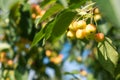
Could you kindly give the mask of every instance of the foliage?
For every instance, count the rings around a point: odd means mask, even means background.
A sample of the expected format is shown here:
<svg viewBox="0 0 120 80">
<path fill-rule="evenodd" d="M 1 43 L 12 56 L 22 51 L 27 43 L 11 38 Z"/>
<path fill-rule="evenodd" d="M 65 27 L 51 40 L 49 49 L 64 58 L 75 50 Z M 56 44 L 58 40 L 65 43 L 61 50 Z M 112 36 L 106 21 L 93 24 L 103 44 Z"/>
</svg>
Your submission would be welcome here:
<svg viewBox="0 0 120 80">
<path fill-rule="evenodd" d="M 34 80 L 61 80 L 67 75 L 71 75 L 72 77 L 71 79 L 83 80 L 83 77 L 89 80 L 120 80 L 120 54 L 119 56 L 120 50 L 120 36 L 119 31 L 120 33 L 119 13 L 120 15 L 118 0 L 113 0 L 115 1 L 109 0 L 110 1 L 104 0 L 47 0 L 41 0 L 40 2 L 32 3 L 28 0 L 10 0 L 8 1 L 4 0 L 0 0 L 0 80 Z M 84 65 L 84 67 L 79 69 L 66 71 L 63 69 L 67 62 L 71 63 L 75 63 L 76 66 L 72 65 L 75 67 Z M 51 68 L 54 72 L 54 77 L 50 75 L 47 71 L 48 68 Z M 99 34 L 97 37 L 97 41 L 95 35 L 101 33 L 103 34 L 102 38 Z M 83 26 L 83 22 L 79 21 L 85 21 Z M 68 69 L 71 66 L 67 66 Z"/>
</svg>

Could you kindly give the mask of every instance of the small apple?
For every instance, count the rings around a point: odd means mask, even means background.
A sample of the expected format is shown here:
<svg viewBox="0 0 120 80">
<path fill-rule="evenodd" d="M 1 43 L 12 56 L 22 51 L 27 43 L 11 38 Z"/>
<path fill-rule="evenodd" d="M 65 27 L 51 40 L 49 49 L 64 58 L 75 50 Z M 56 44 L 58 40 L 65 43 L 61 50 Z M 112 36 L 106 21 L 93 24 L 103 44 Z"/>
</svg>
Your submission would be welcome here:
<svg viewBox="0 0 120 80">
<path fill-rule="evenodd" d="M 92 24 L 88 24 L 86 27 L 86 34 L 95 34 L 96 32 L 96 26 Z"/>
<path fill-rule="evenodd" d="M 77 29 L 76 25 L 77 27 L 77 21 L 73 21 L 69 26 L 69 29 L 73 31 L 76 31 Z"/>
<path fill-rule="evenodd" d="M 0 52 L 0 58 L 2 58 L 6 57 L 6 52 Z"/>
<path fill-rule="evenodd" d="M 13 60 L 8 60 L 7 64 L 9 65 L 7 66 L 11 66 L 9 67 L 13 66 Z"/>
<path fill-rule="evenodd" d="M 54 63 L 57 64 L 61 63 L 62 61 L 63 55 L 59 55 L 55 57 Z"/>
<path fill-rule="evenodd" d="M 84 38 L 86 33 L 84 29 L 78 29 L 76 32 L 76 38 L 81 39 L 83 39 Z"/>
<path fill-rule="evenodd" d="M 95 40 L 98 42 L 104 41 L 104 34 L 102 33 L 98 33 L 96 34 L 95 35 Z"/>
<path fill-rule="evenodd" d="M 52 53 L 52 51 L 50 50 L 46 50 L 45 54 L 46 54 L 47 57 L 50 57 Z"/>
<path fill-rule="evenodd" d="M 94 14 L 94 20 L 97 21 L 103 18 L 101 16 L 100 14 L 96 14 L 95 16 Z"/>
<path fill-rule="evenodd" d="M 94 39 L 94 36 L 96 32 L 96 26 L 92 24 L 89 24 L 87 25 L 85 31 L 86 29 L 86 36 L 85 34 L 86 39 L 91 40 L 89 39 Z"/>
<path fill-rule="evenodd" d="M 81 71 L 80 69 L 80 75 L 84 76 L 88 76 L 86 75 L 88 74 L 86 70 L 82 69 Z"/>
<path fill-rule="evenodd" d="M 94 14 L 99 14 L 100 12 L 98 8 L 95 8 L 93 11 Z"/>
<path fill-rule="evenodd" d="M 36 14 L 34 13 L 32 13 L 32 19 L 35 19 L 36 18 Z"/>
<path fill-rule="evenodd" d="M 40 16 L 42 17 L 45 13 L 46 11 L 45 10 L 41 10 Z"/>
<path fill-rule="evenodd" d="M 78 62 L 82 62 L 82 58 L 83 57 L 79 56 L 77 57 L 76 58 L 76 59 Z"/>
<path fill-rule="evenodd" d="M 76 25 L 77 29 L 82 29 L 86 28 L 86 21 L 82 20 L 81 20 L 77 22 L 77 27 Z"/>
<path fill-rule="evenodd" d="M 4 62 L 2 63 L 6 62 L 6 52 L 0 52 L 0 62 Z"/>
<path fill-rule="evenodd" d="M 70 30 L 67 32 L 67 37 L 71 38 L 75 38 L 75 32 Z"/>
</svg>

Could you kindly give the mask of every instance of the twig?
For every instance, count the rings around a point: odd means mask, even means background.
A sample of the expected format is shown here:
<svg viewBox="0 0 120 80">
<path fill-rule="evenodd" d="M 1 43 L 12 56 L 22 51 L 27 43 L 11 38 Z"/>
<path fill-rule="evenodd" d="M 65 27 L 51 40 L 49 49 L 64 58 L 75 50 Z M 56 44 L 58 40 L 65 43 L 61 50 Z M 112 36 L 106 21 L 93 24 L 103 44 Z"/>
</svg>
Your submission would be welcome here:
<svg viewBox="0 0 120 80">
<path fill-rule="evenodd" d="M 70 74 L 77 80 L 82 80 L 80 79 L 73 74 Z"/>
</svg>

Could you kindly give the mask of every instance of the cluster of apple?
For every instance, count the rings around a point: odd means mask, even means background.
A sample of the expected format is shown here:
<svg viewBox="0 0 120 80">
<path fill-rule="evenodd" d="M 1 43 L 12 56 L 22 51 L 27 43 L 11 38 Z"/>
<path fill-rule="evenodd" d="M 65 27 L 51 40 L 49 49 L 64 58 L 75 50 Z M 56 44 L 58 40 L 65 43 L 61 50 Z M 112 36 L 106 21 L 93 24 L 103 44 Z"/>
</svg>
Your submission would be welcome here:
<svg viewBox="0 0 120 80">
<path fill-rule="evenodd" d="M 69 28 L 67 32 L 67 37 L 71 38 L 71 39 L 75 38 L 80 39 L 85 39 L 90 40 L 94 39 L 98 42 L 100 42 L 104 40 L 104 34 L 102 33 L 95 33 L 97 32 L 97 28 L 96 27 L 94 24 L 87 24 L 85 20 L 80 20 L 78 21 L 73 21 L 69 26 Z"/>
<path fill-rule="evenodd" d="M 48 58 L 49 58 L 50 62 L 55 63 L 53 64 L 58 64 L 62 62 L 63 55 L 61 54 L 58 55 L 58 54 L 53 51 L 49 50 L 45 50 L 47 51 L 45 53 Z"/>
<path fill-rule="evenodd" d="M 13 60 L 7 58 L 6 56 L 6 52 L 0 52 L 0 61 L 3 65 L 4 64 L 6 65 L 4 66 L 13 67 L 14 63 Z"/>
<path fill-rule="evenodd" d="M 32 18 L 35 19 L 39 17 L 42 17 L 45 12 L 45 10 L 42 10 L 38 4 L 33 4 L 31 5 L 32 13 Z"/>
<path fill-rule="evenodd" d="M 98 8 L 95 8 L 93 11 L 94 16 L 94 20 L 97 21 L 101 19 L 102 18 L 100 12 Z"/>
</svg>

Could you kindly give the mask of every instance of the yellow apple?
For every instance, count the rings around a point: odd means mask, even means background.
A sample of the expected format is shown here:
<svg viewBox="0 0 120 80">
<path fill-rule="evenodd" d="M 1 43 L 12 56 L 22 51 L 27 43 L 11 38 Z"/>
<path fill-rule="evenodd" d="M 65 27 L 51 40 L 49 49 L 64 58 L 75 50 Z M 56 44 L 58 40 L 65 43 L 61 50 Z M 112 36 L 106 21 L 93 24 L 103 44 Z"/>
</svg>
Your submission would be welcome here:
<svg viewBox="0 0 120 80">
<path fill-rule="evenodd" d="M 83 39 L 84 38 L 86 34 L 85 29 L 78 29 L 76 32 L 76 38 L 81 39 Z"/>
<path fill-rule="evenodd" d="M 86 28 L 86 21 L 82 20 L 81 20 L 77 22 L 77 27 L 76 25 L 77 29 L 82 29 Z"/>
<path fill-rule="evenodd" d="M 75 32 L 70 30 L 67 32 L 67 37 L 71 38 L 75 38 Z"/>
</svg>

